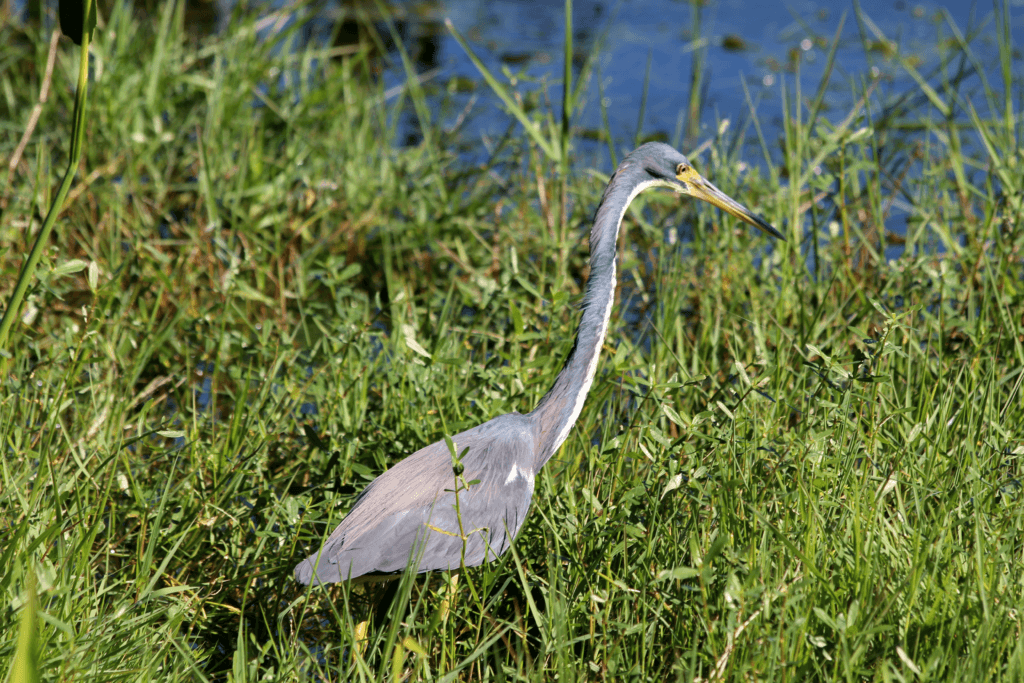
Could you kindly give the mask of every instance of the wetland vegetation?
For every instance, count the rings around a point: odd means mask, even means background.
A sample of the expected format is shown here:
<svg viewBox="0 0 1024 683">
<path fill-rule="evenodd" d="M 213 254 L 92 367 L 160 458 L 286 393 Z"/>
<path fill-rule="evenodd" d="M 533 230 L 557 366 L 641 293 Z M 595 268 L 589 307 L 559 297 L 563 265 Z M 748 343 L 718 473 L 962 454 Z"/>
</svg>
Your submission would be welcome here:
<svg viewBox="0 0 1024 683">
<path fill-rule="evenodd" d="M 992 21 L 1000 64 L 986 72 L 964 34 L 939 24 L 940 67 L 923 75 L 893 40 L 862 25 L 865 52 L 919 78 L 914 92 L 890 92 L 882 72 L 857 73 L 808 93 L 782 83 L 776 110 L 742 112 L 673 142 L 722 190 L 763 214 L 788 237 L 779 244 L 705 206 L 657 191 L 643 194 L 627 214 L 621 242 L 620 293 L 593 390 L 566 444 L 538 477 L 533 507 L 512 552 L 490 565 L 465 571 L 453 593 L 440 575 L 403 581 L 389 613 L 357 644 L 354 625 L 372 610 L 363 589 L 305 589 L 290 575 L 374 476 L 417 448 L 506 412 L 530 410 L 552 382 L 572 344 L 586 267 L 586 231 L 614 159 L 659 132 L 641 130 L 635 140 L 579 135 L 572 116 L 595 81 L 584 67 L 571 88 L 481 79 L 480 93 L 503 92 L 510 115 L 504 135 L 483 139 L 464 136 L 465 82 L 440 78 L 387 92 L 376 76 L 384 38 L 343 49 L 302 43 L 301 24 L 277 25 L 239 11 L 229 32 L 200 39 L 186 32 L 180 3 L 144 20 L 117 3 L 94 34 L 82 163 L 5 351 L 0 387 L 0 670 L 22 680 L 420 680 L 799 681 L 1024 680 L 1024 228 L 1021 56 L 1009 36 L 1010 5 L 996 5 Z M 66 41 L 51 50 L 50 35 L 9 22 L 0 27 L 1 147 L 0 298 L 5 305 L 65 168 L 78 52 Z M 824 107 L 826 91 L 838 87 L 851 93 L 845 112 Z"/>
</svg>

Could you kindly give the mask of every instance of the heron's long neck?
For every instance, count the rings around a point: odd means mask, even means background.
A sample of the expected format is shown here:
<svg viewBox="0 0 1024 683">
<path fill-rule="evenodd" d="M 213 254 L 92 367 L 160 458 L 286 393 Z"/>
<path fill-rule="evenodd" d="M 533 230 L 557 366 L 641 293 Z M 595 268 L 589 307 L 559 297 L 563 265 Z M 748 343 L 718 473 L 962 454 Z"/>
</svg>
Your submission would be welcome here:
<svg viewBox="0 0 1024 683">
<path fill-rule="evenodd" d="M 534 467 L 539 470 L 565 440 L 578 417 L 594 379 L 601 349 L 608 327 L 616 283 L 616 247 L 619 228 L 627 206 L 639 192 L 655 183 L 651 181 L 636 182 L 630 169 L 620 168 L 609 184 L 596 214 L 590 237 L 590 274 L 586 285 L 582 314 L 574 346 L 553 386 L 540 401 L 531 416 L 538 419 L 539 430 L 538 457 Z"/>
</svg>

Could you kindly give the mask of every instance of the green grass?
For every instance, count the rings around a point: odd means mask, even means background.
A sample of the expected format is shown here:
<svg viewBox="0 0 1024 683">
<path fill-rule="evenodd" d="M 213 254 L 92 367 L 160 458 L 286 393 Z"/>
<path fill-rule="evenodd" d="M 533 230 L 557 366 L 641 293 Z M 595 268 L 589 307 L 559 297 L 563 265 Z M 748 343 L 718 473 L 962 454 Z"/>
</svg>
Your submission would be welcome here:
<svg viewBox="0 0 1024 683">
<path fill-rule="evenodd" d="M 780 139 L 759 124 L 706 139 L 698 166 L 723 190 L 765 214 L 790 240 L 775 246 L 709 209 L 658 192 L 643 195 L 626 217 L 620 273 L 644 324 L 630 323 L 617 305 L 597 379 L 576 429 L 539 478 L 532 511 L 511 553 L 492 565 L 466 571 L 451 594 L 440 576 L 408 580 L 364 649 L 352 648 L 354 624 L 372 609 L 363 589 L 302 589 L 290 573 L 375 475 L 415 449 L 504 412 L 530 410 L 552 381 L 571 345 L 587 258 L 583 236 L 610 168 L 590 173 L 577 156 L 568 175 L 513 118 L 505 136 L 485 144 L 446 127 L 460 115 L 459 83 L 427 82 L 389 99 L 374 80 L 376 53 L 301 47 L 293 26 L 281 36 L 293 49 L 258 40 L 253 18 L 238 17 L 229 36 L 197 40 L 187 35 L 180 10 L 168 4 L 153 21 L 140 21 L 118 4 L 94 36 L 87 134 L 80 171 L 8 349 L 12 357 L 0 391 L 0 672 L 46 680 L 679 680 L 1024 680 L 1024 471 L 1024 153 L 1021 149 L 1022 68 L 1005 28 L 1008 5 L 996 12 L 1001 81 L 959 80 L 956 65 L 978 59 L 969 43 L 945 25 L 937 36 L 943 65 L 912 93 L 889 93 L 866 74 L 782 99 Z M 62 44 L 38 125 L 0 197 L 0 295 L 5 303 L 65 166 L 76 59 Z M 6 22 L 0 29 L 0 156 L 9 159 L 25 129 L 44 77 L 49 38 Z M 527 111 L 558 154 L 568 154 L 565 121 L 543 106 Z M 879 55 L 870 23 L 861 21 L 865 52 L 890 71 L 915 69 L 898 50 Z M 847 87 L 854 103 L 867 93 L 875 106 L 825 114 L 822 94 L 830 87 Z M 401 147 L 396 130 L 401 116 L 417 116 L 425 142 Z M 905 239 L 886 232 L 895 203 L 909 208 Z M 662 236 L 673 225 L 696 241 L 667 246 Z M 904 240 L 903 255 L 886 261 L 886 244 Z M 488 154 L 479 165 L 460 160 L 466 149 Z M 440 117 L 424 104 L 427 96 L 441 100 Z"/>
</svg>

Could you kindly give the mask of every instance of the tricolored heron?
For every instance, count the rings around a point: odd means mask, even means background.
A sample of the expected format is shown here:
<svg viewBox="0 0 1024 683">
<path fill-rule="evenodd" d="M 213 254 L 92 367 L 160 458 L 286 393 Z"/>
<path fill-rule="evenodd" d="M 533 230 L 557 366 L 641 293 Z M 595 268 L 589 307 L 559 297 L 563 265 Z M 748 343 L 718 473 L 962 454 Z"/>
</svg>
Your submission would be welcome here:
<svg viewBox="0 0 1024 683">
<path fill-rule="evenodd" d="M 598 207 L 590 236 L 590 270 L 576 342 L 553 385 L 530 414 L 509 413 L 451 437 L 464 469 L 457 478 L 448 444 L 443 440 L 417 451 L 373 480 L 360 494 L 351 510 L 318 551 L 295 567 L 295 578 L 303 584 L 322 584 L 355 579 L 392 578 L 413 563 L 419 573 L 478 565 L 502 556 L 520 530 L 531 503 L 537 473 L 564 442 L 577 419 L 593 381 L 614 298 L 617 235 L 627 207 L 640 192 L 651 187 L 664 187 L 705 201 L 781 240 L 783 236 L 771 225 L 729 197 L 695 171 L 684 155 L 662 142 L 641 145 L 621 162 L 609 182 Z"/>
</svg>

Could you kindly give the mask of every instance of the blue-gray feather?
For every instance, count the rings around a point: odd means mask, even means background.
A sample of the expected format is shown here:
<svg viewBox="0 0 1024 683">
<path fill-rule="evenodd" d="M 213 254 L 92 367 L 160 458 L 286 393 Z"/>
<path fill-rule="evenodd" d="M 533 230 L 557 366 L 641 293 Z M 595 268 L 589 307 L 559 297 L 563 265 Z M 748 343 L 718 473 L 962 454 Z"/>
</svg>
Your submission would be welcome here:
<svg viewBox="0 0 1024 683">
<path fill-rule="evenodd" d="M 511 472 L 532 471 L 536 438 L 532 421 L 526 416 L 511 412 L 452 437 L 464 469 L 457 481 L 447 445 L 443 440 L 423 448 L 385 472 L 367 486 L 348 515 L 326 541 L 321 550 L 295 567 L 295 578 L 302 583 L 331 583 L 370 574 L 400 572 L 412 561 L 422 571 L 458 569 L 464 558 L 466 566 L 474 566 L 503 554 L 522 525 L 532 497 L 532 481 Z M 458 492 L 458 513 L 456 509 L 456 489 L 470 484 Z"/>
</svg>

